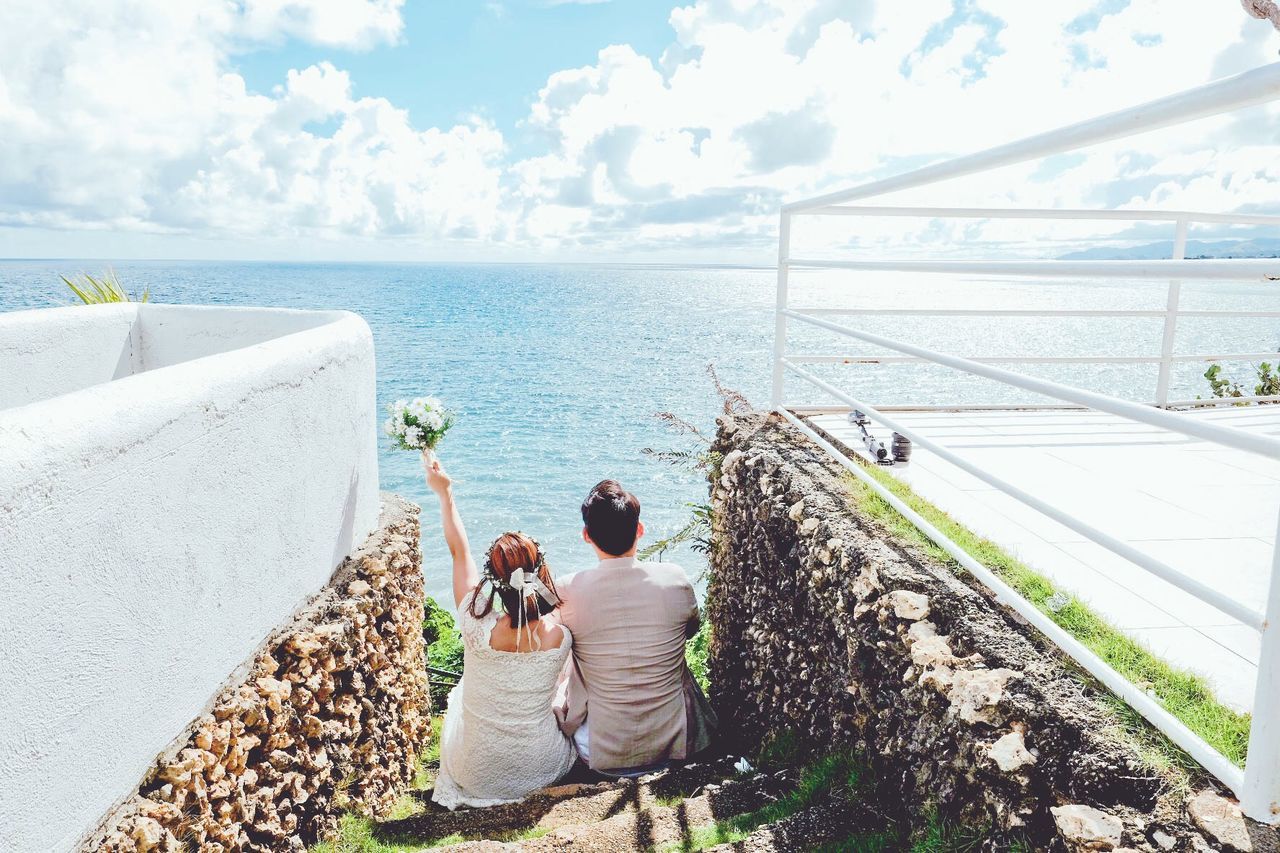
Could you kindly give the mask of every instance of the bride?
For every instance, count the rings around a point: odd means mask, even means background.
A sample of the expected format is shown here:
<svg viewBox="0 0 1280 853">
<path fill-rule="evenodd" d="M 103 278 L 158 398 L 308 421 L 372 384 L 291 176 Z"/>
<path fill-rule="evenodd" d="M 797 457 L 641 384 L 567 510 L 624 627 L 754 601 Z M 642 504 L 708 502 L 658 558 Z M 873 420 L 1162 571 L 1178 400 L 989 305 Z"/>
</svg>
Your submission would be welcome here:
<svg viewBox="0 0 1280 853">
<path fill-rule="evenodd" d="M 552 712 L 553 691 L 573 644 L 570 632 L 553 618 L 560 601 L 539 544 L 522 533 L 504 533 L 490 546 L 482 572 L 477 570 L 459 513 L 454 503 L 451 480 L 435 459 L 426 468 L 427 484 L 439 498 L 445 539 L 453 559 L 453 589 L 464 646 L 464 677 L 450 693 L 441 735 L 440 767 L 432 800 L 451 810 L 461 806 L 482 807 L 517 801 L 563 777 L 573 766 L 577 755 L 570 740 L 563 735 Z"/>
</svg>

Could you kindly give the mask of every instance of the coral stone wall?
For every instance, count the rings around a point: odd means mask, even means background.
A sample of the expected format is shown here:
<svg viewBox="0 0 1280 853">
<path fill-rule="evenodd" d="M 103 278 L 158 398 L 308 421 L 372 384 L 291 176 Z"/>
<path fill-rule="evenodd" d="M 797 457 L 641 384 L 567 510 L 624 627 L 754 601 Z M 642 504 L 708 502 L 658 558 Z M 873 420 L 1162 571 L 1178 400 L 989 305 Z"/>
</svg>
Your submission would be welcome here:
<svg viewBox="0 0 1280 853">
<path fill-rule="evenodd" d="M 919 823 L 932 811 L 967 825 L 990 828 L 993 850 L 1025 838 L 1034 849 L 1206 849 L 1225 845 L 1187 804 L 1187 779 L 1146 765 L 1094 688 L 1022 621 L 933 558 L 895 538 L 852 504 L 845 472 L 776 415 L 722 419 L 716 447 L 724 457 L 712 490 L 716 544 L 707 599 L 715 633 L 709 662 L 714 704 L 748 748 L 783 731 L 820 750 L 842 743 L 865 755 L 901 820 Z M 1200 796 L 1218 812 L 1239 832 L 1247 831 L 1234 805 L 1210 790 Z M 1270 831 L 1249 824 L 1256 850 L 1273 849 Z"/>
<path fill-rule="evenodd" d="M 349 807 L 377 815 L 390 806 L 414 775 L 417 757 L 430 727 L 430 713 L 422 633 L 423 592 L 418 545 L 418 508 L 393 495 L 384 494 L 378 529 L 336 571 L 329 585 L 268 638 L 254 658 L 217 694 L 210 707 L 157 760 L 136 792 L 123 802 L 86 841 L 82 849 L 98 851 L 199 850 L 296 851 L 333 830 L 338 812 Z"/>
</svg>

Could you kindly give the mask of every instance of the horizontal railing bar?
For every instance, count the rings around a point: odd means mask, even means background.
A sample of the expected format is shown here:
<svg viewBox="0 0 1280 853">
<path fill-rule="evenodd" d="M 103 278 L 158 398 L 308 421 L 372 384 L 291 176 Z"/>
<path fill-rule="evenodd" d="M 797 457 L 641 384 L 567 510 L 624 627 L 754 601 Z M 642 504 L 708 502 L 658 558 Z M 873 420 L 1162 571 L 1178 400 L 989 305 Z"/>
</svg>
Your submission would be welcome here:
<svg viewBox="0 0 1280 853">
<path fill-rule="evenodd" d="M 984 364 L 1159 364 L 1163 360 L 1157 356 L 966 356 L 969 360 Z M 805 354 L 789 356 L 792 361 L 800 363 L 899 364 L 928 362 L 932 359 L 913 356 L 846 355 L 830 354 Z M 1170 361 L 1177 363 L 1236 361 L 1250 361 L 1258 359 L 1275 358 L 1280 359 L 1280 353 L 1274 352 L 1259 353 L 1191 354 L 1171 356 Z"/>
<path fill-rule="evenodd" d="M 1190 222 L 1236 224 L 1280 225 L 1280 215 L 1210 212 L 1112 209 L 1090 209 L 947 207 L 925 207 L 828 205 L 823 207 L 794 211 L 799 215 L 887 216 L 894 217 L 967 218 L 1067 220 L 1172 221 L 1184 220 Z"/>
<path fill-rule="evenodd" d="M 884 412 L 1012 412 L 1039 411 L 1091 411 L 1089 407 L 1071 404 L 1027 404 L 1007 403 L 985 404 L 923 404 L 903 403 L 899 404 L 880 404 L 875 407 Z M 1280 403 L 1280 395 L 1221 398 L 1214 397 L 1198 399 L 1172 401 L 1164 405 L 1168 408 L 1210 408 L 1259 403 Z M 852 407 L 841 405 L 805 405 L 784 403 L 785 407 L 796 413 L 850 411 Z M 1145 402 L 1141 405 L 1156 406 L 1154 402 Z"/>
<path fill-rule="evenodd" d="M 892 308 L 832 308 L 801 306 L 792 306 L 792 310 L 815 315 L 900 316 L 938 317 L 946 316 L 993 317 L 1143 317 L 1164 318 L 1168 312 L 1164 310 L 1154 309 L 1139 310 L 1073 309 L 957 309 L 935 308 L 904 309 Z M 1275 316 L 1280 316 L 1280 312 L 1275 312 Z"/>
<path fill-rule="evenodd" d="M 1065 404 L 1031 404 L 1027 405 L 1009 404 L 890 404 L 876 406 L 877 410 L 885 412 L 988 412 L 1089 411 L 1087 407 Z M 831 413 L 852 411 L 853 407 L 845 405 L 804 405 L 783 403 L 783 406 L 790 411 L 804 413 Z"/>
<path fill-rule="evenodd" d="M 1271 318 L 1280 317 L 1280 311 L 1252 311 L 1242 310 L 1238 311 L 1206 310 L 1192 309 L 1194 310 L 1180 310 L 1173 313 L 1177 317 L 1190 317 L 1211 318 L 1218 317 L 1247 318 L 1251 317 L 1262 318 Z"/>
<path fill-rule="evenodd" d="M 1140 713 L 1157 728 L 1237 794 L 1243 786 L 1244 776 L 1242 771 L 1177 719 L 1158 701 L 1124 677 L 1046 614 L 1034 606 L 984 564 L 976 560 L 965 550 L 872 477 L 862 466 L 851 460 L 788 410 L 782 409 L 778 413 L 871 489 L 989 589 L 997 600 L 1018 613 L 1119 697 Z"/>
<path fill-rule="evenodd" d="M 870 333 L 853 329 L 786 309 L 784 314 L 795 319 L 896 351 L 916 356 L 966 372 L 1057 399 L 1160 427 L 1230 447 L 1264 455 L 1273 458 L 1280 458 L 1280 439 L 1192 418 L 1180 413 L 1168 411 L 1098 393 L 1072 387 L 928 349 Z"/>
<path fill-rule="evenodd" d="M 870 308 L 833 308 L 802 306 L 791 306 L 792 310 L 815 315 L 902 316 L 934 317 L 938 316 L 1005 317 L 1074 317 L 1113 318 L 1136 317 L 1165 318 L 1170 313 L 1161 309 L 1140 309 L 1118 310 L 1094 309 L 953 309 L 931 308 L 916 309 Z M 1179 310 L 1173 314 L 1178 317 L 1265 318 L 1280 318 L 1280 311 Z"/>
<path fill-rule="evenodd" d="M 783 213 L 796 213 L 821 207 L 873 197 L 1032 160 L 1099 143 L 1227 112 L 1280 97 L 1280 62 L 1271 64 L 1162 98 L 957 158 L 944 161 L 880 180 L 784 205 Z"/>
<path fill-rule="evenodd" d="M 946 461 L 1000 490 L 1051 519 L 1080 534 L 1180 589 L 1247 625 L 1260 630 L 1263 624 L 1263 616 L 1242 603 L 1182 573 L 1163 562 L 1049 504 L 1032 494 L 993 474 L 918 432 L 914 429 L 857 399 L 784 359 L 784 366 L 801 378 L 907 438 Z"/>
<path fill-rule="evenodd" d="M 1082 356 L 1007 356 L 1001 357 L 967 356 L 973 361 L 984 364 L 1133 364 L 1160 363 L 1160 357 Z M 841 355 L 806 354 L 788 356 L 795 363 L 883 364 L 929 363 L 929 359 L 911 356 Z"/>
<path fill-rule="evenodd" d="M 1067 261 L 1063 260 L 920 260 L 903 259 L 883 260 L 849 260 L 788 258 L 781 263 L 790 268 L 800 267 L 843 270 L 940 274 L 1098 278 L 1164 279 L 1175 278 L 1197 280 L 1262 280 L 1280 278 L 1280 259 L 1104 260 Z"/>
</svg>

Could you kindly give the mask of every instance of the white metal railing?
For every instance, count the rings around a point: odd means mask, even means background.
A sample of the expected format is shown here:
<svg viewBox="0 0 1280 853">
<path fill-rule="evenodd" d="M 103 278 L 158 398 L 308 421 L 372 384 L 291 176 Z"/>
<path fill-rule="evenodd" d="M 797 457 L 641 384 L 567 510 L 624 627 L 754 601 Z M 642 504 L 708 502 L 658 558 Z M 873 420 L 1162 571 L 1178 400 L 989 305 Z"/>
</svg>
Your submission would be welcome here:
<svg viewBox="0 0 1280 853">
<path fill-rule="evenodd" d="M 1008 144 L 849 189 L 785 205 L 781 211 L 771 403 L 779 413 L 863 481 L 1025 618 L 1234 791 L 1247 815 L 1262 821 L 1280 823 L 1280 547 L 1274 549 L 1270 589 L 1260 611 L 1191 577 L 994 474 L 892 415 L 898 409 L 1008 409 L 1028 406 L 955 405 L 875 405 L 803 368 L 804 364 L 934 364 L 1052 399 L 1044 408 L 1079 408 L 1099 411 L 1165 431 L 1280 460 L 1280 438 L 1186 416 L 1172 407 L 1280 401 L 1280 395 L 1212 400 L 1169 400 L 1171 369 L 1176 363 L 1274 358 L 1277 354 L 1240 352 L 1177 354 L 1175 348 L 1180 318 L 1280 317 L 1280 311 L 1187 310 L 1180 307 L 1182 279 L 1250 281 L 1280 280 L 1280 260 L 1184 260 L 1188 231 L 1193 223 L 1280 226 L 1280 215 L 1188 211 L 879 206 L 849 204 L 1190 121 L 1280 99 L 1280 62 L 1192 90 Z M 1241 769 L 1211 747 L 1144 691 L 1140 690 L 884 487 L 798 416 L 823 407 L 788 404 L 783 398 L 788 374 L 808 384 L 1143 569 L 1261 633 L 1261 648 L 1246 768 Z M 1174 244 L 1170 259 L 1133 261 L 819 259 L 790 256 L 793 221 L 796 216 L 896 217 L 1129 221 L 1164 221 L 1174 225 Z M 1164 310 L 1008 310 L 791 306 L 790 271 L 797 268 L 931 274 L 1168 280 Z M 867 316 L 954 317 L 1142 317 L 1164 319 L 1159 353 L 1133 356 L 958 356 L 847 325 Z M 1159 368 L 1152 403 L 1139 403 L 1011 371 L 1004 364 L 1155 364 Z M 789 323 L 812 326 L 894 354 L 788 353 Z"/>
</svg>

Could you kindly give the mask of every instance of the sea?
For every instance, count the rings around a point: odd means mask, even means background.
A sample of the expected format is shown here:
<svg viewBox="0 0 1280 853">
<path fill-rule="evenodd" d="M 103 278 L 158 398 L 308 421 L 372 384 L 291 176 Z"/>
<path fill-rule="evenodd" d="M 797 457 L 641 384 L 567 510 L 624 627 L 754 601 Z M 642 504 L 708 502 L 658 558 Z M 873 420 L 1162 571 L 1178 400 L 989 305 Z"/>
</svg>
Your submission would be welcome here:
<svg viewBox="0 0 1280 853">
<path fill-rule="evenodd" d="M 438 395 L 458 416 L 438 454 L 456 480 L 457 504 L 477 550 L 506 530 L 521 530 L 541 540 L 555 573 L 587 568 L 594 560 L 581 538 L 580 501 L 603 478 L 616 478 L 639 497 L 650 542 L 684 527 L 693 506 L 708 500 L 705 474 L 657 459 L 645 450 L 701 450 L 698 436 L 677 431 L 661 415 L 668 412 L 710 436 L 724 404 L 707 369 L 760 408 L 768 404 L 777 273 L 767 268 L 626 265 L 325 263 L 128 261 L 110 265 L 123 284 L 160 302 L 348 309 L 365 317 L 375 337 L 379 407 L 399 398 Z M 935 276 L 814 272 L 792 274 L 790 305 L 827 308 L 1164 309 L 1168 284 L 1158 281 L 994 280 Z M 833 315 L 826 319 L 959 355 L 1159 355 L 1163 331 L 1162 318 L 877 317 Z M 792 321 L 788 352 L 846 356 L 850 363 L 814 364 L 811 371 L 874 404 L 1026 403 L 1044 399 L 931 365 L 864 363 L 888 351 Z M 418 459 L 380 436 L 380 485 L 422 505 L 424 570 L 429 594 L 448 599 L 449 567 L 434 500 L 424 485 Z M 53 307 L 73 302 L 59 275 L 102 272 L 108 264 L 89 260 L 0 260 L 0 311 Z M 1280 323 L 1274 318 L 1185 318 L 1179 322 L 1176 353 L 1269 353 L 1280 349 Z M 1136 400 L 1153 400 L 1156 366 L 1055 364 L 1026 367 L 1024 372 Z M 1280 310 L 1280 283 L 1187 282 L 1182 285 L 1181 307 L 1196 310 Z M 1202 362 L 1177 365 L 1171 386 L 1174 399 L 1209 395 Z M 687 545 L 664 553 L 697 580 L 706 566 L 703 555 Z M 785 398 L 800 405 L 832 402 L 819 391 L 791 378 Z M 1254 360 L 1223 363 L 1223 370 L 1251 388 Z"/>
</svg>

